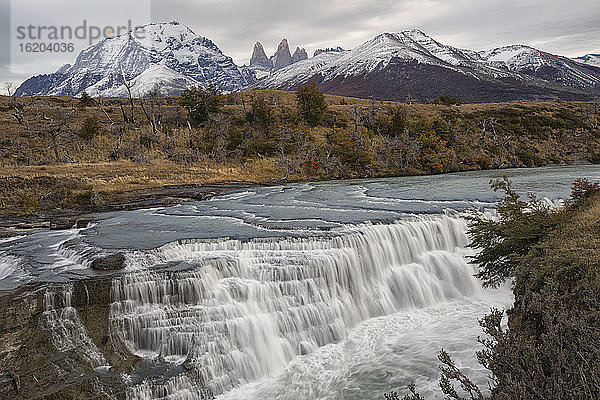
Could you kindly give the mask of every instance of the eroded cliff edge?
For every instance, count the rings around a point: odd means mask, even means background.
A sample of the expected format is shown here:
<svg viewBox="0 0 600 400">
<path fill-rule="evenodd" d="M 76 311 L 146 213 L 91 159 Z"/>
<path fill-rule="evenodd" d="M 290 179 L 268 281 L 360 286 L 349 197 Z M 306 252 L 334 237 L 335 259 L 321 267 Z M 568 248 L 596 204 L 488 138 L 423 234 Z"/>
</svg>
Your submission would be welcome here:
<svg viewBox="0 0 600 400">
<path fill-rule="evenodd" d="M 29 284 L 12 290 L 0 292 L 0 359 L 4 360 L 0 367 L 0 393 L 4 399 L 31 399 L 48 398 L 52 399 L 125 398 L 125 385 L 120 374 L 130 372 L 136 360 L 128 351 L 113 342 L 109 333 L 109 318 L 111 277 L 73 282 L 71 302 L 89 338 L 113 366 L 110 371 L 102 368 L 94 369 L 86 359 L 85 350 L 73 344 L 64 343 L 57 348 L 57 336 L 77 334 L 78 327 L 53 325 L 51 312 L 56 312 L 59 319 L 65 311 L 64 299 L 60 296 L 55 297 L 54 310 L 49 310 L 48 299 L 53 290 L 63 290 L 61 285 L 53 287 L 46 284 Z"/>
</svg>

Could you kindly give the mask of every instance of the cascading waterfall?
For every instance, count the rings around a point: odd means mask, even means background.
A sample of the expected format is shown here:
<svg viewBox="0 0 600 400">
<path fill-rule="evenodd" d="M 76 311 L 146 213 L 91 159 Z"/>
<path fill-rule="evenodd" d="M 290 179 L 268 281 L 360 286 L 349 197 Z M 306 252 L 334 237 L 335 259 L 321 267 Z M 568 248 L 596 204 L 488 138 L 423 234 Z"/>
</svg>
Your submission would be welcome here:
<svg viewBox="0 0 600 400">
<path fill-rule="evenodd" d="M 100 351 L 89 337 L 79 317 L 76 309 L 72 307 L 71 301 L 73 289 L 72 283 L 63 285 L 54 285 L 46 290 L 43 304 L 44 310 L 41 320 L 42 328 L 49 331 L 52 343 L 59 352 L 67 352 L 72 351 L 90 367 L 97 368 L 108 365 L 107 361 Z"/>
<path fill-rule="evenodd" d="M 488 372 L 478 363 L 472 347 L 481 331 L 476 321 L 492 307 L 505 308 L 513 302 L 509 289 L 482 290 L 469 263 L 465 222 L 459 214 L 474 207 L 493 220 L 498 218 L 488 183 L 499 171 L 481 171 L 447 175 L 297 184 L 260 188 L 171 207 L 100 214 L 93 225 L 83 229 L 23 231 L 21 235 L 0 239 L 0 291 L 15 290 L 37 296 L 37 287 L 48 287 L 39 324 L 50 344 L 47 367 L 57 372 L 57 385 L 84 386 L 100 396 L 135 399 L 191 400 L 218 397 L 222 399 L 379 399 L 384 391 L 400 390 L 413 381 L 427 398 L 439 398 L 436 353 L 442 346 L 456 356 L 479 385 L 486 386 Z M 533 190 L 548 207 L 570 194 L 569 183 L 582 176 L 600 180 L 600 167 L 594 166 L 505 170 L 519 191 Z M 126 257 L 124 268 L 110 272 L 91 269 L 93 260 L 118 253 Z"/>
<path fill-rule="evenodd" d="M 155 265 L 179 265 L 186 270 L 159 272 L 156 268 L 115 278 L 112 287 L 111 323 L 131 352 L 148 359 L 158 358 L 175 365 L 182 364 L 185 372 L 162 382 L 146 382 L 133 388 L 128 397 L 144 399 L 158 398 L 181 399 L 201 398 L 207 393 L 214 395 L 281 370 L 294 356 L 309 353 L 322 346 L 343 339 L 349 330 L 364 320 L 409 308 L 426 306 L 476 293 L 480 287 L 473 275 L 475 270 L 465 261 L 466 229 L 463 219 L 441 216 L 389 224 L 356 226 L 340 236 L 239 241 L 183 241 L 167 245 L 152 251 L 129 254 L 128 264 Z"/>
</svg>

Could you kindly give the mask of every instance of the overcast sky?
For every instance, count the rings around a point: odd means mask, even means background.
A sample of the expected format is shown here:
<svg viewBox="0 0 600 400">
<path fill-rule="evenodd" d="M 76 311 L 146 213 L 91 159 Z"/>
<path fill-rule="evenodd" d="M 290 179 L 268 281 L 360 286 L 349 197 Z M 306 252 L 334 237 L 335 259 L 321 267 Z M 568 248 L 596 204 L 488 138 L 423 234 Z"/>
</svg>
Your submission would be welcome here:
<svg viewBox="0 0 600 400">
<path fill-rule="evenodd" d="M 305 47 L 311 57 L 316 48 L 338 46 L 352 48 L 380 33 L 418 28 L 439 41 L 456 47 L 480 50 L 508 44 L 527 44 L 548 52 L 574 57 L 589 53 L 600 53 L 600 0 L 594 0 L 397 0 L 305 0 L 301 1 L 265 0 L 151 0 L 152 21 L 166 21 L 177 20 L 187 25 L 198 34 L 210 38 L 239 65 L 248 63 L 254 42 L 261 41 L 268 55 L 272 54 L 283 37 L 288 38 L 292 53 L 296 46 Z M 62 54 L 35 66 L 14 70 L 11 75 L 5 65 L 0 72 L 0 80 L 20 81 L 32 74 L 51 73 L 62 64 L 74 61 L 74 54 Z M 8 0 L 0 0 L 0 17 L 5 21 L 11 16 Z M 7 46 L 8 27 L 0 21 L 0 46 Z M 42 7 L 42 15 L 52 15 L 52 7 Z M 46 4 L 59 3 L 63 0 L 44 0 Z M 12 0 L 20 5 L 30 0 Z M 0 62 L 6 62 L 5 56 Z M 36 71 L 24 71 L 29 68 Z"/>
</svg>

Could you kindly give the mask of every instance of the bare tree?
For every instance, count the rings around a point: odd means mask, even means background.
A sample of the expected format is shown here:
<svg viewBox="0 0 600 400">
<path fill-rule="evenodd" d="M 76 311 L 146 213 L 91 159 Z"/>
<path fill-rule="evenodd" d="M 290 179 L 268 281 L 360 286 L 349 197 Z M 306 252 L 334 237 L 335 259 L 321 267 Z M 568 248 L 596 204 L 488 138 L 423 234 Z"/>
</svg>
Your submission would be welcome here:
<svg viewBox="0 0 600 400">
<path fill-rule="evenodd" d="M 156 85 L 151 91 L 147 92 L 145 96 L 140 99 L 140 104 L 143 112 L 147 120 L 150 124 L 152 128 L 154 134 L 157 134 L 158 129 L 162 127 L 162 123 L 161 122 L 163 114 L 162 105 L 162 98 L 160 88 Z"/>
<path fill-rule="evenodd" d="M 227 147 L 229 140 L 231 125 L 230 119 L 226 115 L 219 113 L 214 113 L 209 115 L 207 126 L 207 139 L 209 151 L 209 157 L 221 161 L 226 157 Z"/>
<path fill-rule="evenodd" d="M 103 100 L 102 97 L 98 97 L 98 99 L 97 103 L 98 107 L 104 114 L 112 126 L 113 125 L 116 123 L 111 119 L 103 104 Z"/>
<path fill-rule="evenodd" d="M 135 80 L 127 80 L 124 72 L 121 66 L 121 74 L 122 82 L 126 89 L 128 94 L 128 98 L 130 106 L 130 113 L 129 117 L 126 117 L 124 110 L 122 106 L 121 107 L 125 121 L 131 123 L 135 122 L 134 115 L 134 102 L 132 93 L 132 89 L 136 84 Z"/>
<path fill-rule="evenodd" d="M 7 82 L 9 81 L 5 82 L 3 86 L 6 91 L 8 97 L 12 97 L 14 93 L 14 86 L 12 82 Z"/>
<path fill-rule="evenodd" d="M 48 134 L 51 146 L 57 162 L 61 161 L 59 154 L 59 148 L 64 148 L 64 146 L 59 142 L 61 134 L 63 134 L 65 130 L 73 133 L 73 130 L 68 124 L 70 120 L 75 114 L 75 109 L 73 108 L 70 112 L 66 114 L 63 118 L 57 121 L 53 119 L 46 116 L 44 112 L 42 115 L 42 119 L 47 122 L 46 134 Z M 65 151 L 65 158 L 70 162 L 75 162 L 75 160 Z"/>
</svg>

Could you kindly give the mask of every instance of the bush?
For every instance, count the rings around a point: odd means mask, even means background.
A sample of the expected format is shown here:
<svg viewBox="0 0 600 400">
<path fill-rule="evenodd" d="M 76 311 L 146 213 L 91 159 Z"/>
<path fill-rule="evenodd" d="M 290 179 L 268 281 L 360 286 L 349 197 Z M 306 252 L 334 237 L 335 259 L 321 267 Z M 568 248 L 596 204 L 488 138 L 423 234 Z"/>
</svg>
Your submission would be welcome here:
<svg viewBox="0 0 600 400">
<path fill-rule="evenodd" d="M 180 104 L 187 110 L 190 123 L 195 126 L 201 125 L 208 121 L 209 115 L 219 113 L 222 106 L 221 91 L 217 86 L 211 83 L 206 88 L 199 86 L 186 89 L 181 95 Z"/>
<path fill-rule="evenodd" d="M 246 120 L 254 127 L 264 134 L 268 134 L 272 120 L 272 110 L 270 104 L 265 99 L 263 95 L 258 95 L 254 97 L 251 105 L 251 109 L 246 113 Z"/>
<path fill-rule="evenodd" d="M 316 86 L 314 82 L 310 81 L 305 84 L 298 87 L 296 91 L 297 101 L 297 105 L 299 113 L 305 122 L 311 126 L 317 126 L 322 120 L 324 115 L 327 110 L 327 106 L 324 95 Z"/>
<path fill-rule="evenodd" d="M 386 122 L 386 127 L 385 132 L 387 136 L 394 137 L 398 137 L 404 134 L 404 133 L 408 128 L 408 122 L 406 113 L 403 109 L 399 108 L 395 108 L 387 115 Z"/>
<path fill-rule="evenodd" d="M 81 106 L 86 107 L 90 107 L 95 105 L 95 101 L 92 97 L 88 95 L 88 93 L 84 91 L 81 95 L 80 100 L 79 98 Z"/>
<path fill-rule="evenodd" d="M 600 192 L 600 185 L 597 181 L 593 183 L 588 180 L 589 179 L 581 178 L 574 181 L 571 187 L 572 191 L 571 194 L 571 198 L 569 202 L 571 204 L 577 203 L 581 201 L 586 198 L 590 197 L 596 193 Z"/>
<path fill-rule="evenodd" d="M 447 95 L 444 95 L 437 98 L 433 101 L 434 104 L 451 106 L 453 105 L 460 106 L 462 103 L 460 99 L 458 98 L 451 97 Z"/>
<path fill-rule="evenodd" d="M 470 217 L 470 227 L 469 233 L 472 239 L 470 247 L 481 250 L 472 258 L 475 264 L 479 266 L 477 277 L 483 281 L 485 287 L 497 287 L 507 279 L 514 277 L 518 266 L 522 259 L 527 255 L 531 248 L 547 235 L 560 222 L 562 214 L 552 210 L 545 204 L 534 198 L 528 202 L 521 200 L 519 194 L 514 191 L 506 175 L 501 179 L 490 182 L 494 191 L 504 191 L 504 199 L 498 202 L 497 209 L 501 221 L 493 221 L 477 214 Z"/>
<path fill-rule="evenodd" d="M 78 133 L 78 135 L 80 138 L 89 142 L 90 141 L 99 135 L 100 131 L 100 126 L 97 118 L 93 116 L 86 118 Z"/>
</svg>

